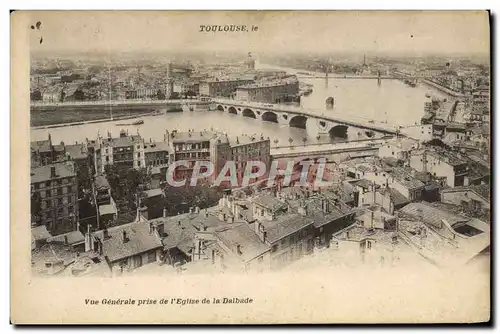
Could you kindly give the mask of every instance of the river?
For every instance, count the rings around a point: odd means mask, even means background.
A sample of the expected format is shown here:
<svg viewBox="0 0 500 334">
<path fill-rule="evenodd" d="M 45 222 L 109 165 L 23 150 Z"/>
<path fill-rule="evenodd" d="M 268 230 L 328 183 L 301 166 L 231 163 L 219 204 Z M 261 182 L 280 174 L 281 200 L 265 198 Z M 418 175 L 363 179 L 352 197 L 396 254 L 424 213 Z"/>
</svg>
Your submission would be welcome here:
<svg viewBox="0 0 500 334">
<path fill-rule="evenodd" d="M 321 112 L 341 115 L 374 119 L 396 125 L 410 125 L 420 121 L 427 92 L 439 97 L 446 97 L 436 90 L 421 84 L 413 89 L 399 80 L 383 80 L 380 86 L 375 79 L 355 79 L 329 78 L 327 83 L 324 78 L 309 78 L 301 76 L 300 80 L 313 85 L 313 92 L 308 96 L 302 98 L 301 105 L 306 108 L 317 109 Z M 42 140 L 47 138 L 50 132 L 54 144 L 63 141 L 67 144 L 82 141 L 86 138 L 95 139 L 98 130 L 104 137 L 109 130 L 113 136 L 118 136 L 120 129 L 126 129 L 131 133 L 139 133 L 147 140 L 162 140 L 166 129 L 170 131 L 176 129 L 180 131 L 212 129 L 235 135 L 248 134 L 262 134 L 273 142 L 277 139 L 279 147 L 289 145 L 289 138 L 293 139 L 292 145 L 301 145 L 305 137 L 309 143 L 318 142 L 314 134 L 304 130 L 230 114 L 217 111 L 211 112 L 194 111 L 196 112 L 170 113 L 165 115 L 141 117 L 145 124 L 137 126 L 116 126 L 116 121 L 47 129 L 31 129 L 31 140 Z M 333 110 L 326 110 L 325 99 L 331 96 L 335 98 L 335 105 Z M 296 70 L 267 65 L 259 63 L 258 68 L 265 68 L 284 69 L 291 73 L 296 73 Z"/>
</svg>

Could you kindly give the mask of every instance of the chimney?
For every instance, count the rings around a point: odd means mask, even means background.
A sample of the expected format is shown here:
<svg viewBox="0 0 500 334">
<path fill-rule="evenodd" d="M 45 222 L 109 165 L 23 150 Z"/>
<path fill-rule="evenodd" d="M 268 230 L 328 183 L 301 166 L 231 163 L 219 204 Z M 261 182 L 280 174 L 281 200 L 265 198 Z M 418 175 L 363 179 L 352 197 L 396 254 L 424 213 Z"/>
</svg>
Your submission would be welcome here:
<svg viewBox="0 0 500 334">
<path fill-rule="evenodd" d="M 152 234 L 154 229 L 153 224 L 151 221 L 149 224 L 149 233 Z"/>
<path fill-rule="evenodd" d="M 126 231 L 123 231 L 123 243 L 127 243 L 128 241 L 128 239 Z"/>
<path fill-rule="evenodd" d="M 206 208 L 204 211 L 204 214 L 205 218 L 208 218 L 208 212 Z"/>
<path fill-rule="evenodd" d="M 167 210 L 165 206 L 163 209 L 163 218 L 167 217 Z"/>
<path fill-rule="evenodd" d="M 190 207 L 189 209 L 189 213 L 192 214 L 193 212 L 193 207 Z"/>
<path fill-rule="evenodd" d="M 103 236 L 105 240 L 108 239 L 109 239 L 109 232 L 107 228 L 106 227 L 103 231 Z"/>
<path fill-rule="evenodd" d="M 237 250 L 237 254 L 240 255 L 242 255 L 241 246 L 242 245 L 238 244 L 236 246 Z"/>
<path fill-rule="evenodd" d="M 197 205 L 194 210 L 196 214 L 199 214 L 200 213 L 200 209 Z"/>
<path fill-rule="evenodd" d="M 323 199 L 321 200 L 322 202 L 322 208 L 324 213 L 328 213 L 330 212 L 330 208 L 329 206 L 330 204 L 328 200 L 327 199 Z"/>
<path fill-rule="evenodd" d="M 303 216 L 307 216 L 308 212 L 307 208 L 307 204 L 303 202 L 302 202 L 299 207 L 298 209 L 298 213 L 302 215 Z"/>
<path fill-rule="evenodd" d="M 51 178 L 55 178 L 56 176 L 56 167 L 54 166 L 52 166 L 50 167 L 51 171 Z"/>
<path fill-rule="evenodd" d="M 234 218 L 231 214 L 231 216 L 228 216 L 227 222 L 231 224 L 234 222 Z"/>
<path fill-rule="evenodd" d="M 68 242 L 68 237 L 66 234 L 64 237 L 64 241 L 65 245 L 66 245 L 70 244 Z"/>
</svg>

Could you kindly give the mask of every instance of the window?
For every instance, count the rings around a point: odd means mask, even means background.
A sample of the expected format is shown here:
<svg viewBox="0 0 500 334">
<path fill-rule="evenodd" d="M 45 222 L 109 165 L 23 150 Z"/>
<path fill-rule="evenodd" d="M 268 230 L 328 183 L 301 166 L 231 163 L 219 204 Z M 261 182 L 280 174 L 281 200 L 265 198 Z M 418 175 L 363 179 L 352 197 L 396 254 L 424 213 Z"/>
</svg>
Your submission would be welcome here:
<svg viewBox="0 0 500 334">
<path fill-rule="evenodd" d="M 371 249 L 372 245 L 372 242 L 371 241 L 367 241 L 366 244 L 368 249 Z"/>
</svg>

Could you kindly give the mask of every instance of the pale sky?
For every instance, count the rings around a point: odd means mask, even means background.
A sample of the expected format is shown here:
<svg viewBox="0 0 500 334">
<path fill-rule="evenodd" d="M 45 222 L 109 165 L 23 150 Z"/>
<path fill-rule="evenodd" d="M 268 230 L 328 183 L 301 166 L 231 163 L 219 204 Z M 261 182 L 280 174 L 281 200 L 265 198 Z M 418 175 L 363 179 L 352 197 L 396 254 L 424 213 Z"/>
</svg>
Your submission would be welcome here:
<svg viewBox="0 0 500 334">
<path fill-rule="evenodd" d="M 31 22 L 42 21 L 40 31 L 30 29 L 32 51 L 48 51 L 52 50 L 113 52 L 118 51 L 158 51 L 167 50 L 180 51 L 187 50 L 262 52 L 266 51 L 293 52 L 365 52 L 426 54 L 431 53 L 489 53 L 489 22 L 487 12 L 458 11 L 454 12 L 421 12 L 417 11 L 397 12 L 328 12 L 324 11 L 292 12 L 273 11 L 263 12 L 157 12 L 93 12 L 62 11 L 58 12 L 31 12 Z M 258 32 L 234 33 L 199 33 L 200 24 L 241 25 L 258 26 Z M 43 43 L 39 44 L 39 36 L 43 36 Z"/>
</svg>

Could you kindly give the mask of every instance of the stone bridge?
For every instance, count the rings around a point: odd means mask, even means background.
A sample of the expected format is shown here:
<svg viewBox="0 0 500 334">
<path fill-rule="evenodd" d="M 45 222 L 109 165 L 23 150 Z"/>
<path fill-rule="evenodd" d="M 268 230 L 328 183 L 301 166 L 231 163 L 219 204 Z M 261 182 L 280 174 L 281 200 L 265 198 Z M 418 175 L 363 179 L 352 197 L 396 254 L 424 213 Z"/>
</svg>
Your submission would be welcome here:
<svg viewBox="0 0 500 334">
<path fill-rule="evenodd" d="M 381 138 L 388 135 L 394 135 L 399 133 L 398 127 L 392 125 L 371 120 L 351 117 L 343 117 L 335 115 L 324 115 L 330 111 L 321 111 L 309 110 L 291 106 L 245 102 L 241 101 L 216 99 L 212 101 L 215 109 L 219 111 L 251 118 L 280 124 L 303 129 L 314 135 L 327 136 L 334 139 L 353 140 L 358 140 L 370 138 L 375 139 Z"/>
</svg>

